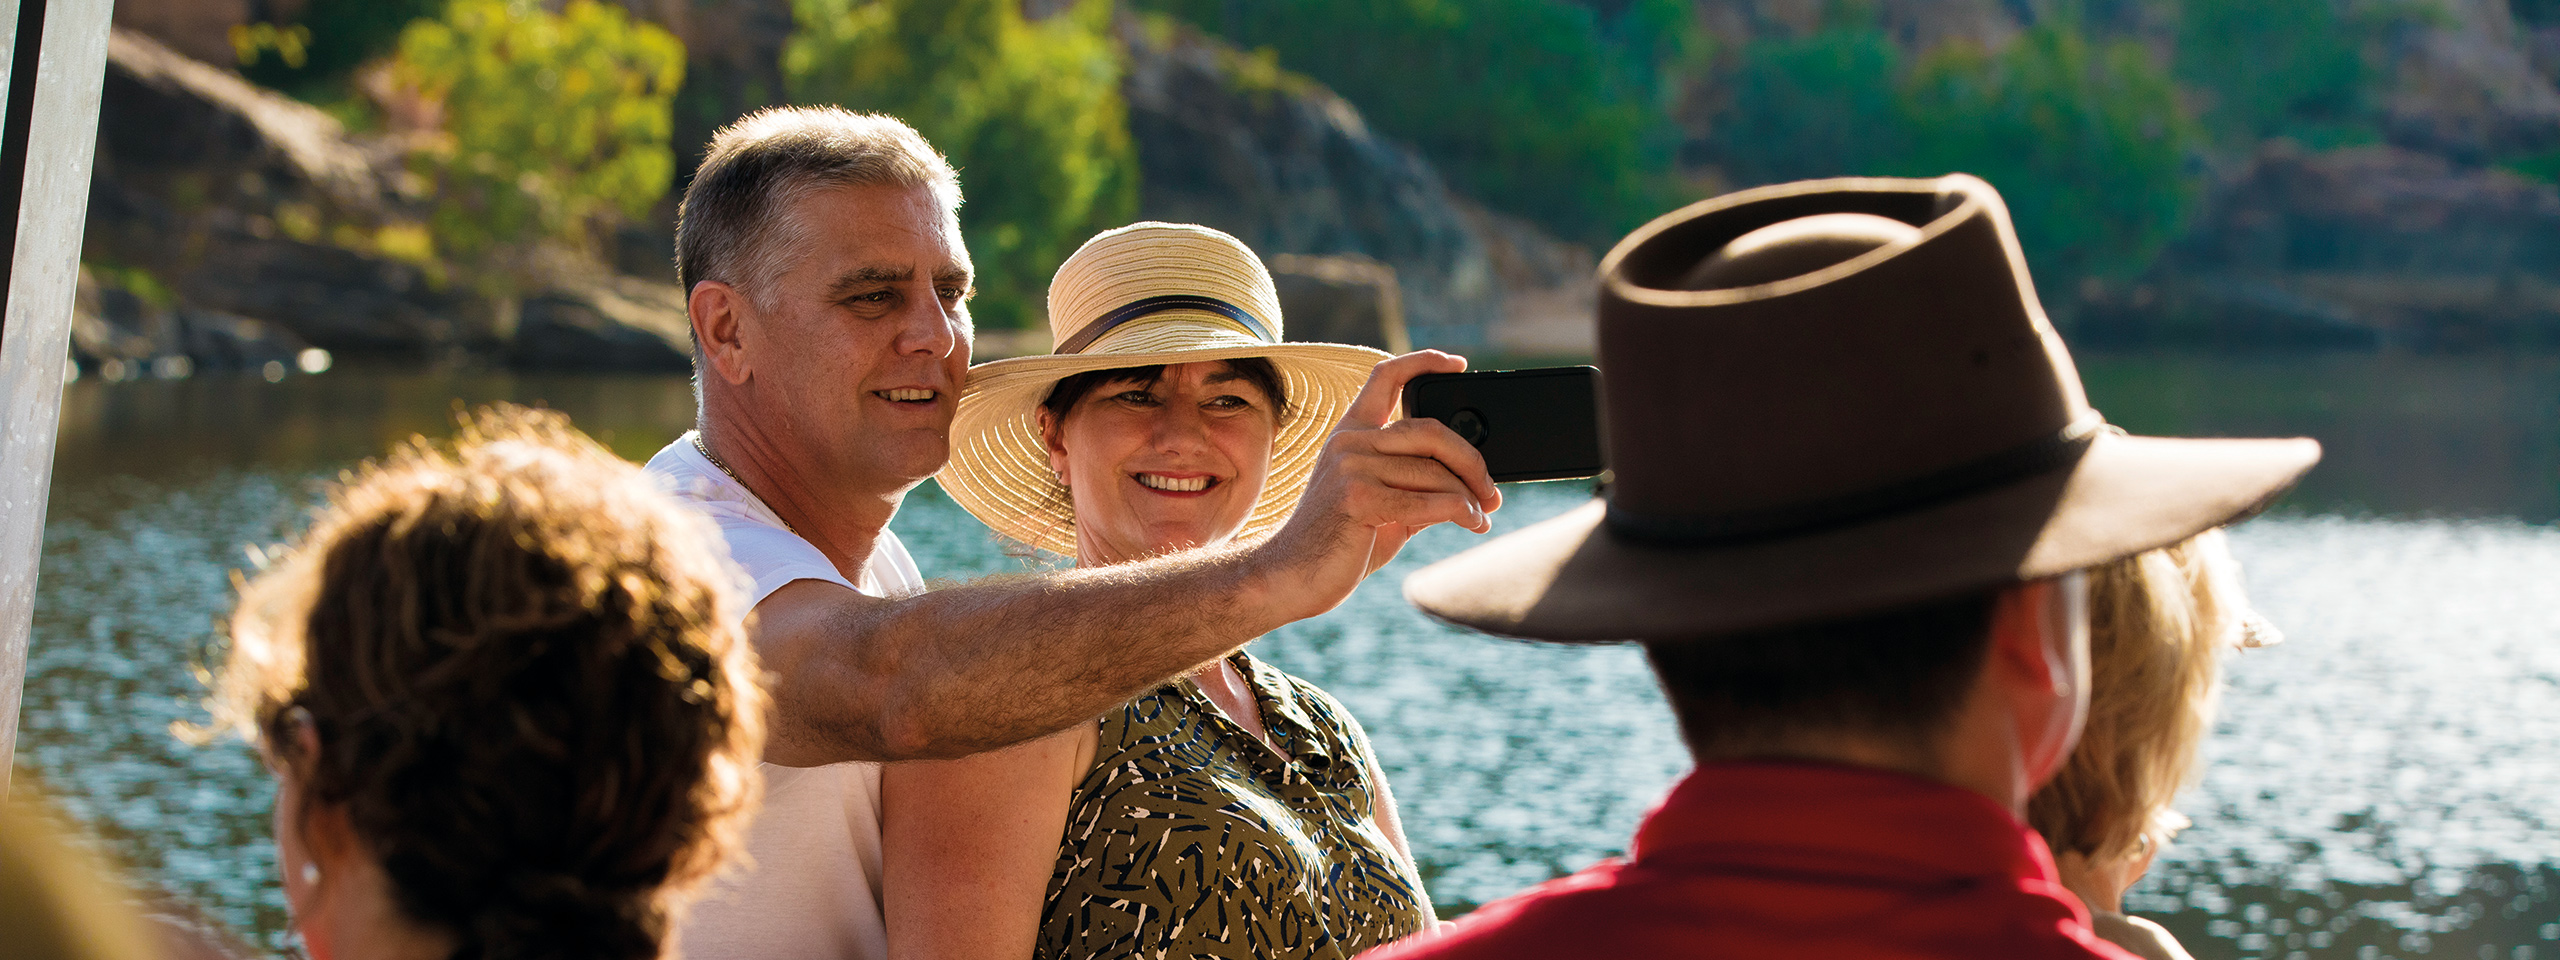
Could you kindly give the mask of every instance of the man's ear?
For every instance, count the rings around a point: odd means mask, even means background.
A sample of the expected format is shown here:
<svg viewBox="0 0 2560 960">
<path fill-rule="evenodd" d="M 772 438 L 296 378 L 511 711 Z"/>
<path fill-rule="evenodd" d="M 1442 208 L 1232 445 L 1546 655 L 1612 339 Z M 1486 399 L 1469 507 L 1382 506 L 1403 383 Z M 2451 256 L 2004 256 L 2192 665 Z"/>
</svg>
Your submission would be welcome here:
<svg viewBox="0 0 2560 960">
<path fill-rule="evenodd" d="M 2033 581 L 2014 585 L 2002 591 L 1995 602 L 1991 626 L 1992 655 L 1997 661 L 2006 681 L 2026 691 L 2048 695 L 2064 691 L 2067 684 L 2066 674 L 2056 672 L 2061 662 L 2052 655 L 2048 635 L 2051 625 L 2044 608 L 2053 601 L 2051 581 Z"/>
<path fill-rule="evenodd" d="M 2076 573 L 2064 577 L 2023 583 L 2003 591 L 1995 604 L 1991 629 L 1991 667 L 2014 721 L 2021 763 L 2030 788 L 2040 786 L 2058 772 L 2077 742 L 2087 709 L 2087 673 L 2085 583 Z"/>
<path fill-rule="evenodd" d="M 740 291 L 725 282 L 706 280 L 694 285 L 687 298 L 687 308 L 690 322 L 704 359 L 713 372 L 731 385 L 743 384 L 751 377 L 751 369 L 744 350 L 744 326 L 754 307 Z"/>
<path fill-rule="evenodd" d="M 1069 476 L 1068 458 L 1062 444 L 1060 423 L 1046 406 L 1035 407 L 1035 420 L 1042 437 L 1053 470 L 1062 485 L 1073 486 Z"/>
</svg>

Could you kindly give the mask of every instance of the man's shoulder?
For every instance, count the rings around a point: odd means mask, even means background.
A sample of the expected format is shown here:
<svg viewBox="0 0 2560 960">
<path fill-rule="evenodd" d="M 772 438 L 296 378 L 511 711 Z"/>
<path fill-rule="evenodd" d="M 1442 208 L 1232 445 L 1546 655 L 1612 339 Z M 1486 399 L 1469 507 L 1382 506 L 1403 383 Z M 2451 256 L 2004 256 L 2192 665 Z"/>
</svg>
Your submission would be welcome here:
<svg viewBox="0 0 2560 960">
<path fill-rule="evenodd" d="M 709 462 L 692 445 L 690 432 L 663 447 L 643 468 L 675 501 L 705 516 L 718 533 L 731 561 L 745 574 L 750 584 L 750 606 L 758 604 L 782 587 L 798 580 L 818 580 L 861 592 L 818 548 L 790 529 L 746 489 Z M 896 550 L 899 560 L 906 558 L 902 545 Z"/>
<path fill-rule="evenodd" d="M 1611 895 L 1626 864 L 1613 859 L 1489 904 L 1442 928 L 1362 954 L 1361 960 L 1505 960 L 1519 958 L 1600 957 L 1613 949 L 1594 940 L 1594 931 L 1607 931 L 1611 938 L 1632 932 L 1615 922 L 1626 918 L 1618 899 Z"/>
<path fill-rule="evenodd" d="M 1709 955 L 1740 958 L 1852 955 L 1961 958 L 1995 956 L 2035 960 L 2133 960 L 2067 922 L 2069 911 L 2054 912 L 2041 903 L 2019 904 L 1998 895 L 1939 903 L 1900 902 L 1881 910 L 1847 901 L 1793 912 L 1752 909 L 1755 894 L 1766 896 L 1749 877 L 1702 875 L 1683 869 L 1664 870 L 1613 860 L 1486 905 L 1434 934 L 1426 934 L 1363 955 L 1363 960 L 1555 960 L 1628 956 Z M 1784 881 L 1792 896 L 1821 896 Z"/>
</svg>

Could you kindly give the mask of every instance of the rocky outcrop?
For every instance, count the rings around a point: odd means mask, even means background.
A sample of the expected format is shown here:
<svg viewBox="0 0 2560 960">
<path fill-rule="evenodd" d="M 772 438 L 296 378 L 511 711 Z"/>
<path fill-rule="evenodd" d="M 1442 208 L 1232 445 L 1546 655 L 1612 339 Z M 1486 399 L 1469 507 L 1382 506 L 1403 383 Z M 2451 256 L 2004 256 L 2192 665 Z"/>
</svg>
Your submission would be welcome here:
<svg viewBox="0 0 2560 960">
<path fill-rule="evenodd" d="M 148 272 L 184 305 L 261 319 L 293 330 L 314 345 L 351 354 L 422 357 L 459 347 L 463 320 L 474 312 L 467 298 L 437 288 L 421 265 L 363 252 L 361 244 L 393 219 L 377 160 L 347 141 L 340 123 L 319 110 L 177 53 L 149 38 L 120 29 L 111 36 L 84 258 Z"/>
<path fill-rule="evenodd" d="M 2395 51 L 2395 81 L 2385 100 L 2385 133 L 2391 143 L 2475 163 L 2501 156 L 2560 148 L 2560 88 L 2553 84 L 2554 73 L 2536 65 L 2534 35 L 2520 26 L 2507 0 L 2437 0 L 2432 20 L 2411 29 Z"/>
<path fill-rule="evenodd" d="M 1341 343 L 1370 346 L 1396 354 L 1412 350 L 1412 342 L 1403 320 L 1402 299 L 1395 270 L 1373 259 L 1358 255 L 1319 256 L 1283 254 L 1270 258 L 1269 265 L 1285 316 L 1285 336 L 1294 341 Z"/>
<path fill-rule="evenodd" d="M 1236 235 L 1263 254 L 1362 255 L 1393 267 L 1402 293 L 1405 322 L 1417 343 L 1472 348 L 1481 344 L 1484 319 L 1499 315 L 1503 298 L 1484 244 L 1455 210 L 1455 198 L 1433 168 L 1415 152 L 1371 134 L 1353 106 L 1311 81 L 1291 75 L 1183 26 L 1124 16 L 1121 33 L 1130 57 L 1124 89 L 1141 171 L 1140 214 L 1146 218 L 1207 224 Z"/>
<path fill-rule="evenodd" d="M 72 358 L 83 372 L 115 380 L 221 371 L 255 371 L 278 381 L 290 372 L 324 369 L 329 357 L 286 328 L 233 314 L 193 307 L 155 304 L 131 290 L 102 282 L 85 268 L 79 274 L 74 303 L 71 343 Z"/>
<path fill-rule="evenodd" d="M 627 277 L 606 276 L 564 283 L 524 300 L 504 353 L 509 365 L 520 369 L 679 372 L 691 369 L 691 332 L 682 296 L 675 286 Z"/>
<path fill-rule="evenodd" d="M 394 237 L 423 237 L 419 211 L 392 189 L 404 161 L 393 145 L 352 142 L 338 122 L 320 110 L 173 51 L 151 38 L 119 28 L 111 37 L 83 260 L 146 279 L 169 304 L 124 326 L 116 309 L 97 312 L 84 364 L 184 355 L 193 369 L 264 368 L 276 351 L 319 347 L 337 355 L 408 360 L 484 357 L 526 367 L 670 369 L 688 357 L 681 299 L 671 285 L 612 277 L 599 268 L 554 270 L 556 287 L 522 299 L 481 292 L 445 265 L 398 254 Z M 101 304 L 134 295 L 109 282 Z"/>
<path fill-rule="evenodd" d="M 1372 133 L 1354 107 L 1319 84 L 1176 23 L 1123 16 L 1119 31 L 1130 60 L 1124 91 L 1141 170 L 1140 214 L 1147 218 L 1202 223 L 1233 233 L 1272 260 L 1284 255 L 1357 258 L 1385 266 L 1400 297 L 1402 324 L 1415 345 L 1537 353 L 1588 353 L 1590 253 L 1554 240 L 1527 223 L 1498 216 L 1453 191 L 1419 153 Z M 1307 278 L 1300 286 L 1348 283 L 1375 287 L 1379 281 Z M 1292 335 L 1304 331 L 1293 308 Z"/>
<path fill-rule="evenodd" d="M 2281 141 L 2262 151 L 2244 173 L 2210 198 L 2188 240 L 2165 255 L 2149 280 L 2082 313 L 2090 334 L 2101 338 L 2352 345 L 2380 343 L 2448 347 L 2560 344 L 2560 188 L 2501 171 L 2456 165 L 2439 155 L 2392 147 L 2367 147 L 2310 154 Z"/>
<path fill-rule="evenodd" d="M 114 26 L 152 37 L 189 58 L 208 63 L 232 64 L 237 55 L 230 38 L 232 28 L 249 22 L 254 0 L 116 0 L 111 14 Z"/>
<path fill-rule="evenodd" d="M 1455 208 L 1483 243 L 1503 293 L 1502 312 L 1488 324 L 1487 341 L 1493 352 L 1523 357 L 1584 358 L 1596 354 L 1597 257 L 1592 248 L 1555 239 L 1527 221 L 1500 214 L 1476 204 L 1462 201 Z"/>
</svg>

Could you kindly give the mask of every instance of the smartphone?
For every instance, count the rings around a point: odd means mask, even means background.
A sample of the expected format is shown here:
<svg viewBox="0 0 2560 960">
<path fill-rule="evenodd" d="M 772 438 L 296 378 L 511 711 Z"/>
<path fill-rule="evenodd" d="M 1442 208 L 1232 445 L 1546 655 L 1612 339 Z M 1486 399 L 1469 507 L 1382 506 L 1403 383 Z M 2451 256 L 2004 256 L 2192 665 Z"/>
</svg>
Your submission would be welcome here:
<svg viewBox="0 0 2560 960">
<path fill-rule="evenodd" d="M 1583 366 L 1421 375 L 1408 382 L 1401 396 L 1406 417 L 1438 419 L 1482 452 L 1492 480 L 1504 482 L 1582 478 L 1598 475 L 1604 468 L 1599 432 L 1597 367 Z"/>
</svg>

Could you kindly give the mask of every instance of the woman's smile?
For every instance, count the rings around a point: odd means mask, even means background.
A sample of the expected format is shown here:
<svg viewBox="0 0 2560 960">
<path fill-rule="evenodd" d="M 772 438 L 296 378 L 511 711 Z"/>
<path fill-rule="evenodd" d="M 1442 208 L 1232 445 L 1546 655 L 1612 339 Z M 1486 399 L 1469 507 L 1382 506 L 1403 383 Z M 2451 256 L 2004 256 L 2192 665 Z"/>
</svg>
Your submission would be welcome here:
<svg viewBox="0 0 2560 960">
<path fill-rule="evenodd" d="M 1140 472 L 1132 474 L 1133 479 L 1142 486 L 1163 494 L 1179 496 L 1202 494 L 1220 482 L 1220 478 L 1204 474 L 1182 474 Z"/>
</svg>

